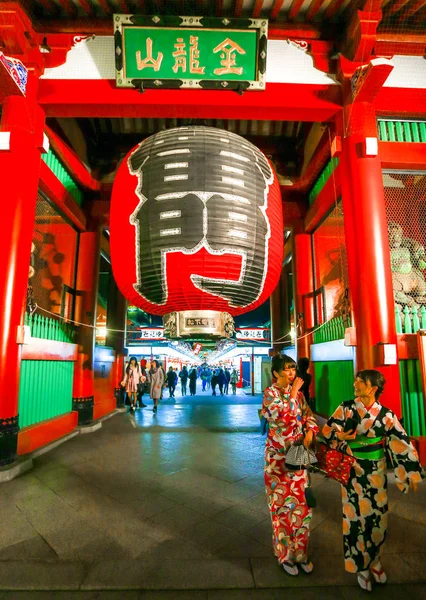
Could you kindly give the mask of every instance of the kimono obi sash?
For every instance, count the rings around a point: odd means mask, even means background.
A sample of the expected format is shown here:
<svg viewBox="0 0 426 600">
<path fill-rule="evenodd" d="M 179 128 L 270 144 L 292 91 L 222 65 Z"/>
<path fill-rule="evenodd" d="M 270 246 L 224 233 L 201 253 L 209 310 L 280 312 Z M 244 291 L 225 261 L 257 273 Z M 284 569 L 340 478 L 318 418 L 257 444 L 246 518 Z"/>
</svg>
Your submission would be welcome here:
<svg viewBox="0 0 426 600">
<path fill-rule="evenodd" d="M 346 440 L 354 456 L 359 459 L 378 460 L 385 458 L 384 443 L 384 438 L 382 437 L 369 438 L 361 436 L 356 438 L 353 440 Z"/>
</svg>

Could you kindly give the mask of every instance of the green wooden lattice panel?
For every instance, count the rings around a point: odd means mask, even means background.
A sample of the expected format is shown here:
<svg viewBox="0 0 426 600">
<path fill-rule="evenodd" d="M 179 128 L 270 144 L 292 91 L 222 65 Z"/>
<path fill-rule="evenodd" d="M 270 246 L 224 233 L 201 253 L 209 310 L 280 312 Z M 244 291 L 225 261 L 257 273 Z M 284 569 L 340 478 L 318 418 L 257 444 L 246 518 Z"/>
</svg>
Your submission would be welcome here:
<svg viewBox="0 0 426 600">
<path fill-rule="evenodd" d="M 336 158 L 331 158 L 327 165 L 320 175 L 312 189 L 309 195 L 309 205 L 313 205 L 312 204 L 320 193 L 327 182 L 338 165 L 339 160 L 336 156 Z"/>
<path fill-rule="evenodd" d="M 413 142 L 422 143 L 426 143 L 426 122 L 422 121 L 405 121 L 378 119 L 378 126 L 379 140 L 387 142 L 404 142 L 408 143 Z"/>
<path fill-rule="evenodd" d="M 46 154 L 42 154 L 42 158 L 47 165 L 60 181 L 74 199 L 79 206 L 81 206 L 83 202 L 83 193 L 67 171 L 63 164 L 50 148 Z"/>
<path fill-rule="evenodd" d="M 403 421 L 404 427 L 409 435 L 416 436 L 422 436 L 426 435 L 426 428 L 424 399 L 421 382 L 420 364 L 418 359 L 410 359 L 399 361 L 402 407 Z"/>
<path fill-rule="evenodd" d="M 19 427 L 23 428 L 72 411 L 72 393 L 74 366 L 74 362 L 65 361 L 22 360 L 21 365 L 19 399 Z"/>
</svg>

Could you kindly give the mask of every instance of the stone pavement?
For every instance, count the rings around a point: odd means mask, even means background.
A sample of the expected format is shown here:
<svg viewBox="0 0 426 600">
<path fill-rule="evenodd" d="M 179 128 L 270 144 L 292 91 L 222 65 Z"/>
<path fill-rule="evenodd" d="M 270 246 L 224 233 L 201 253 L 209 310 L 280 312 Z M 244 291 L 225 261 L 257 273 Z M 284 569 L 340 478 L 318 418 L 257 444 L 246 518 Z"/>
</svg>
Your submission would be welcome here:
<svg viewBox="0 0 426 600">
<path fill-rule="evenodd" d="M 239 600 L 243 599 L 274 600 L 290 593 L 292 600 L 336 599 L 353 600 L 366 596 L 356 585 L 355 577 L 343 571 L 340 491 L 338 483 L 314 475 L 314 486 L 318 504 L 312 522 L 311 553 L 315 566 L 314 574 L 290 578 L 278 566 L 271 550 L 271 528 L 263 486 L 263 438 L 259 435 L 257 410 L 262 399 L 242 396 L 216 399 L 200 394 L 191 398 L 176 398 L 176 404 L 161 403 L 155 416 L 150 407 L 138 410 L 135 415 L 121 413 L 103 422 L 103 427 L 94 433 L 78 436 L 34 460 L 34 469 L 16 479 L 0 485 L 0 591 L 0 598 L 117 599 Z M 389 577 L 388 585 L 375 588 L 370 597 L 419 599 L 426 597 L 426 483 L 421 484 L 419 494 L 402 495 L 391 482 L 389 493 L 391 510 L 388 540 L 385 544 L 383 562 Z"/>
</svg>

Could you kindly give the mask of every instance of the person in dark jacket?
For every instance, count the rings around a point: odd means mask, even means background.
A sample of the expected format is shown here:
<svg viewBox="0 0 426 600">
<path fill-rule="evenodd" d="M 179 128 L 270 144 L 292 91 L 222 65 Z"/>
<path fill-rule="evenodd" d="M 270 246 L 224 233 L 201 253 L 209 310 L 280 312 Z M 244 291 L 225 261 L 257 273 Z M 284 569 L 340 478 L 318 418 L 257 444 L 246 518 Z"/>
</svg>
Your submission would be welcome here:
<svg viewBox="0 0 426 600">
<path fill-rule="evenodd" d="M 224 394 L 227 395 L 228 393 L 230 379 L 231 375 L 229 370 L 225 366 L 224 376 L 225 374 L 226 381 L 224 385 Z"/>
<path fill-rule="evenodd" d="M 174 397 L 175 387 L 176 389 L 177 377 L 176 373 L 174 370 L 172 366 L 170 366 L 166 376 L 167 385 L 169 390 L 169 398 Z"/>
<path fill-rule="evenodd" d="M 144 365 L 142 365 L 142 360 L 140 364 L 141 373 L 140 380 L 138 385 L 137 400 L 140 405 L 138 406 L 142 408 L 147 406 L 143 401 L 143 396 L 145 392 L 149 391 L 149 386 L 150 382 L 148 370 L 147 372 L 146 367 L 146 360 Z"/>
<path fill-rule="evenodd" d="M 194 365 L 190 370 L 189 375 L 189 385 L 190 395 L 192 396 L 196 394 L 196 380 L 198 375 L 197 373 L 197 369 Z"/>
<path fill-rule="evenodd" d="M 181 381 L 181 392 L 182 396 L 186 396 L 187 387 L 188 375 L 188 371 L 186 366 L 185 364 L 179 374 L 179 377 Z"/>
<path fill-rule="evenodd" d="M 214 370 L 213 373 L 211 381 L 212 395 L 215 396 L 216 396 L 216 386 L 218 385 L 218 381 L 217 370 Z"/>
<path fill-rule="evenodd" d="M 226 377 L 222 368 L 219 368 L 218 374 L 217 376 L 218 380 L 218 384 L 221 396 L 222 394 L 223 396 L 223 390 L 226 385 L 227 382 Z"/>
</svg>

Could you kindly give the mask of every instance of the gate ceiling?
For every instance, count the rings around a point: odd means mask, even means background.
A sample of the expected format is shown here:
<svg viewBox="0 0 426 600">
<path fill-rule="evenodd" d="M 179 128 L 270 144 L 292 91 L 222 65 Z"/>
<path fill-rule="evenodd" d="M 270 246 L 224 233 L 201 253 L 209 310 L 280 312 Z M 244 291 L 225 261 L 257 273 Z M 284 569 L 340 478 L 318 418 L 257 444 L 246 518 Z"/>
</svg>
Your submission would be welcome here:
<svg viewBox="0 0 426 600">
<path fill-rule="evenodd" d="M 352 12 L 365 7 L 365 0 L 198 0 L 194 1 L 176 0 L 58 0 L 27 0 L 23 3 L 31 15 L 38 21 L 63 21 L 64 30 L 68 29 L 70 21 L 88 18 L 111 19 L 113 13 L 166 14 L 224 16 L 266 18 L 273 22 L 281 23 L 316 24 L 323 34 L 341 30 L 347 22 Z M 426 23 L 426 0 L 382 0 L 381 5 L 383 17 L 378 29 L 383 31 L 394 26 L 409 28 L 413 27 L 421 31 L 422 24 Z M 381 4 L 375 0 L 371 0 L 372 9 L 377 10 L 376 6 Z"/>
<path fill-rule="evenodd" d="M 117 161 L 128 152 L 130 148 L 138 143 L 144 138 L 165 129 L 189 125 L 202 125 L 220 128 L 241 135 L 259 147 L 273 162 L 278 174 L 284 178 L 295 175 L 299 169 L 301 158 L 297 152 L 312 124 L 290 121 L 272 121 L 208 119 L 201 120 L 189 119 L 157 119 L 153 118 L 141 119 L 118 118 L 114 119 L 91 118 L 77 120 L 88 144 L 88 160 L 91 165 L 99 167 L 99 176 L 102 177 L 115 170 Z"/>
</svg>

